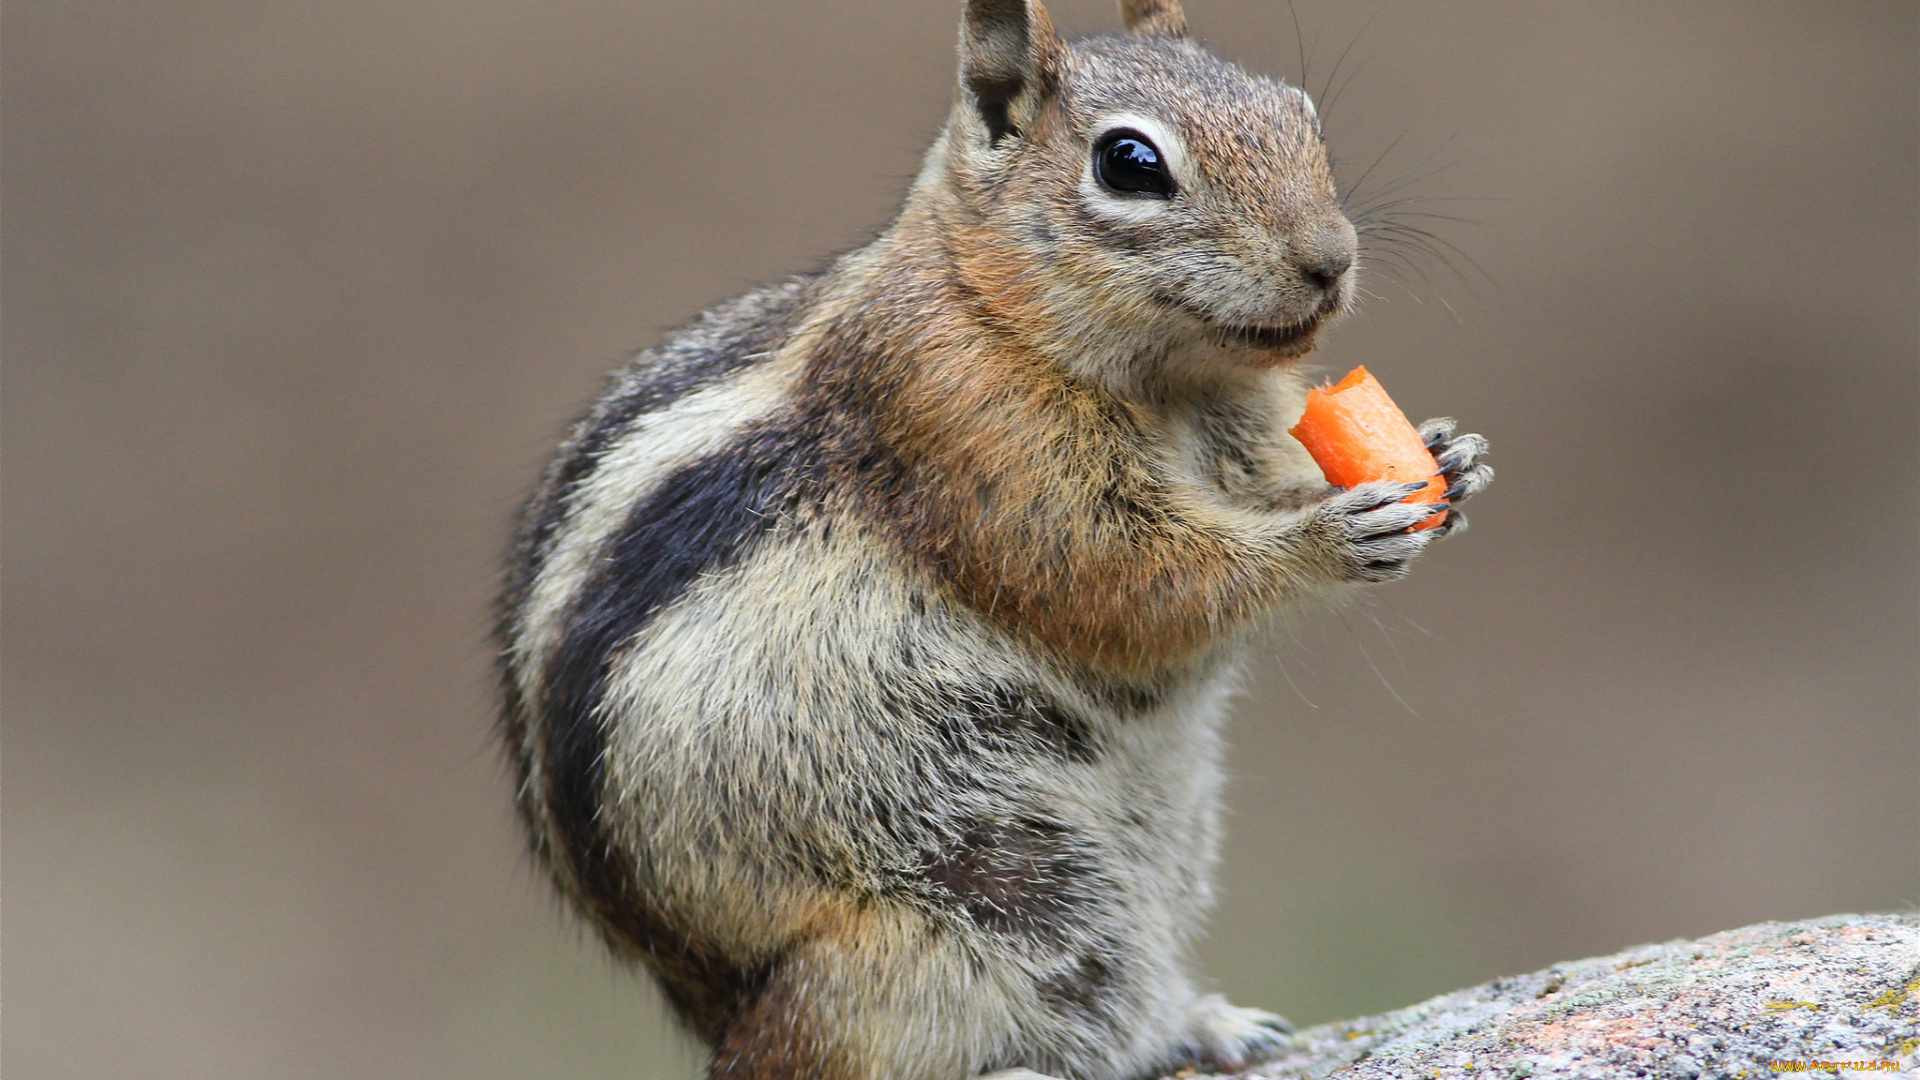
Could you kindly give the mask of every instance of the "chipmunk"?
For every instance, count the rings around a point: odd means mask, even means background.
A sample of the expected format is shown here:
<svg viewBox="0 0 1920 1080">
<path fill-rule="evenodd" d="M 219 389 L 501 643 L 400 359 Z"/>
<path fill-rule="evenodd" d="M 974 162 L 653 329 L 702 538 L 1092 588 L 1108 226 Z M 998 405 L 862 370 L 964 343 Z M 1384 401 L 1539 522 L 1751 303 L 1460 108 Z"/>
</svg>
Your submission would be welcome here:
<svg viewBox="0 0 1920 1080">
<path fill-rule="evenodd" d="M 1218 845 L 1220 725 L 1238 657 L 1276 613 L 1351 586 L 1399 577 L 1425 545 L 1459 526 L 1457 503 L 1489 481 L 1482 439 L 1435 420 L 1422 428 L 1450 484 L 1450 504 L 1401 504 L 1416 483 L 1332 489 L 1286 428 L 1301 412 L 1304 387 L 1296 362 L 1355 297 L 1357 239 L 1330 174 L 1315 108 L 1303 91 L 1219 60 L 1191 41 L 1178 0 L 1124 0 L 1127 37 L 1063 42 L 1037 0 L 966 0 L 956 103 L 892 227 L 823 270 L 724 303 L 628 365 L 564 445 L 525 514 L 500 611 L 504 732 L 534 853 L 615 952 L 650 969 L 684 1024 L 710 1045 L 713 1080 L 952 1080 L 983 1075 L 1114 1080 L 1251 1064 L 1284 1046 L 1286 1022 L 1198 991 L 1186 969 Z M 1447 525 L 1408 530 L 1452 505 Z"/>
</svg>

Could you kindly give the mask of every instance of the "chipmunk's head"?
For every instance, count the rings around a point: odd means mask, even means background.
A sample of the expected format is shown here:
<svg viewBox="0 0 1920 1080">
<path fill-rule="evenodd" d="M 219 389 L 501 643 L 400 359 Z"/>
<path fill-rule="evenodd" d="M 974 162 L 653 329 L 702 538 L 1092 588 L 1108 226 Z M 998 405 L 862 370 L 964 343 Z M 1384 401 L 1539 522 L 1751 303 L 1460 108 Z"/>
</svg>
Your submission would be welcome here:
<svg viewBox="0 0 1920 1080">
<path fill-rule="evenodd" d="M 1070 350 L 1124 343 L 1136 361 L 1174 365 L 1198 356 L 1236 366 L 1263 366 L 1308 353 L 1322 324 L 1352 304 L 1357 235 L 1339 205 L 1314 106 L 1303 91 L 1220 60 L 1189 40 L 1179 0 L 1122 0 L 1129 36 L 1067 43 L 1057 36 L 1038 0 L 968 0 L 962 31 L 959 101 L 931 167 L 953 199 L 956 259 L 989 315 L 1055 339 Z"/>
</svg>

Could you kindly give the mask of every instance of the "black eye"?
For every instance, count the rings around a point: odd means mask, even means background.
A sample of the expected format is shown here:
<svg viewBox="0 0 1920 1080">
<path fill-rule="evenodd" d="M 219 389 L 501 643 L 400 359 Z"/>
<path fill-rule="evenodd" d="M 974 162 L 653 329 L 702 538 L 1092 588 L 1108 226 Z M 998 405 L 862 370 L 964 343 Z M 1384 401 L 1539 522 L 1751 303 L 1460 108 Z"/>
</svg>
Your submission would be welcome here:
<svg viewBox="0 0 1920 1080">
<path fill-rule="evenodd" d="M 1141 195 L 1169 199 L 1175 192 L 1174 182 L 1159 151 L 1146 137 L 1132 130 L 1121 129 L 1107 133 L 1094 147 L 1094 171 L 1099 182 L 1109 190 L 1119 194 Z"/>
</svg>

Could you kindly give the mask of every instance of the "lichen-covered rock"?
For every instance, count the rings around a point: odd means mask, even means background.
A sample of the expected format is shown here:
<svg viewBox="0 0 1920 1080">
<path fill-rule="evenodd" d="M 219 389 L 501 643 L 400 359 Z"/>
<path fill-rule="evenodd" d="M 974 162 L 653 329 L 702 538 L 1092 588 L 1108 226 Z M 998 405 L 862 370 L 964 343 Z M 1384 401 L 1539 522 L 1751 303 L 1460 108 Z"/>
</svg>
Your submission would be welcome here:
<svg viewBox="0 0 1920 1080">
<path fill-rule="evenodd" d="M 1510 1078 L 1755 1078 L 1786 1070 L 1860 1076 L 1912 1075 L 1920 1066 L 1920 914 L 1835 916 L 1797 923 L 1767 923 L 1687 941 L 1637 947 L 1612 956 L 1560 964 L 1538 973 L 1495 981 L 1378 1017 L 1324 1025 L 1300 1032 L 1289 1056 L 1240 1074 L 1244 1080 L 1386 1080 L 1392 1078 L 1503 1080 Z"/>
</svg>

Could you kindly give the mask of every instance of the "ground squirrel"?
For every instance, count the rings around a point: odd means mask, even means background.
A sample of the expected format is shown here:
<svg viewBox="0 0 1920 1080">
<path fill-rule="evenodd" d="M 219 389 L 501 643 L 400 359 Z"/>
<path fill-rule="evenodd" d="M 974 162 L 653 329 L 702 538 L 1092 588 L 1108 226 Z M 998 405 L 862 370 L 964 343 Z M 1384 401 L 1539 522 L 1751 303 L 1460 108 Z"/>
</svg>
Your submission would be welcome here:
<svg viewBox="0 0 1920 1080">
<path fill-rule="evenodd" d="M 1190 41 L 1177 0 L 1124 0 L 1127 37 L 1063 42 L 1037 0 L 968 0 L 956 103 L 892 227 L 826 269 L 722 304 L 627 366 L 565 444 L 526 513 L 500 611 L 505 733 L 535 854 L 617 953 L 648 966 L 684 1022 L 713 1048 L 709 1075 L 728 1080 L 957 1080 L 990 1072 L 1110 1080 L 1251 1063 L 1283 1044 L 1285 1022 L 1195 991 L 1184 958 L 1207 902 L 1217 841 L 1219 726 L 1238 654 L 1276 612 L 1357 583 L 1387 580 L 1456 523 L 1409 533 L 1436 508 L 1397 501 L 1416 484 L 1333 489 L 1285 429 L 1300 413 L 1304 381 L 1293 364 L 1355 296 L 1357 240 L 1330 175 L 1315 108 L 1303 91 L 1223 62 Z M 1459 501 L 1488 482 L 1482 441 L 1438 420 L 1423 428 Z"/>
</svg>

